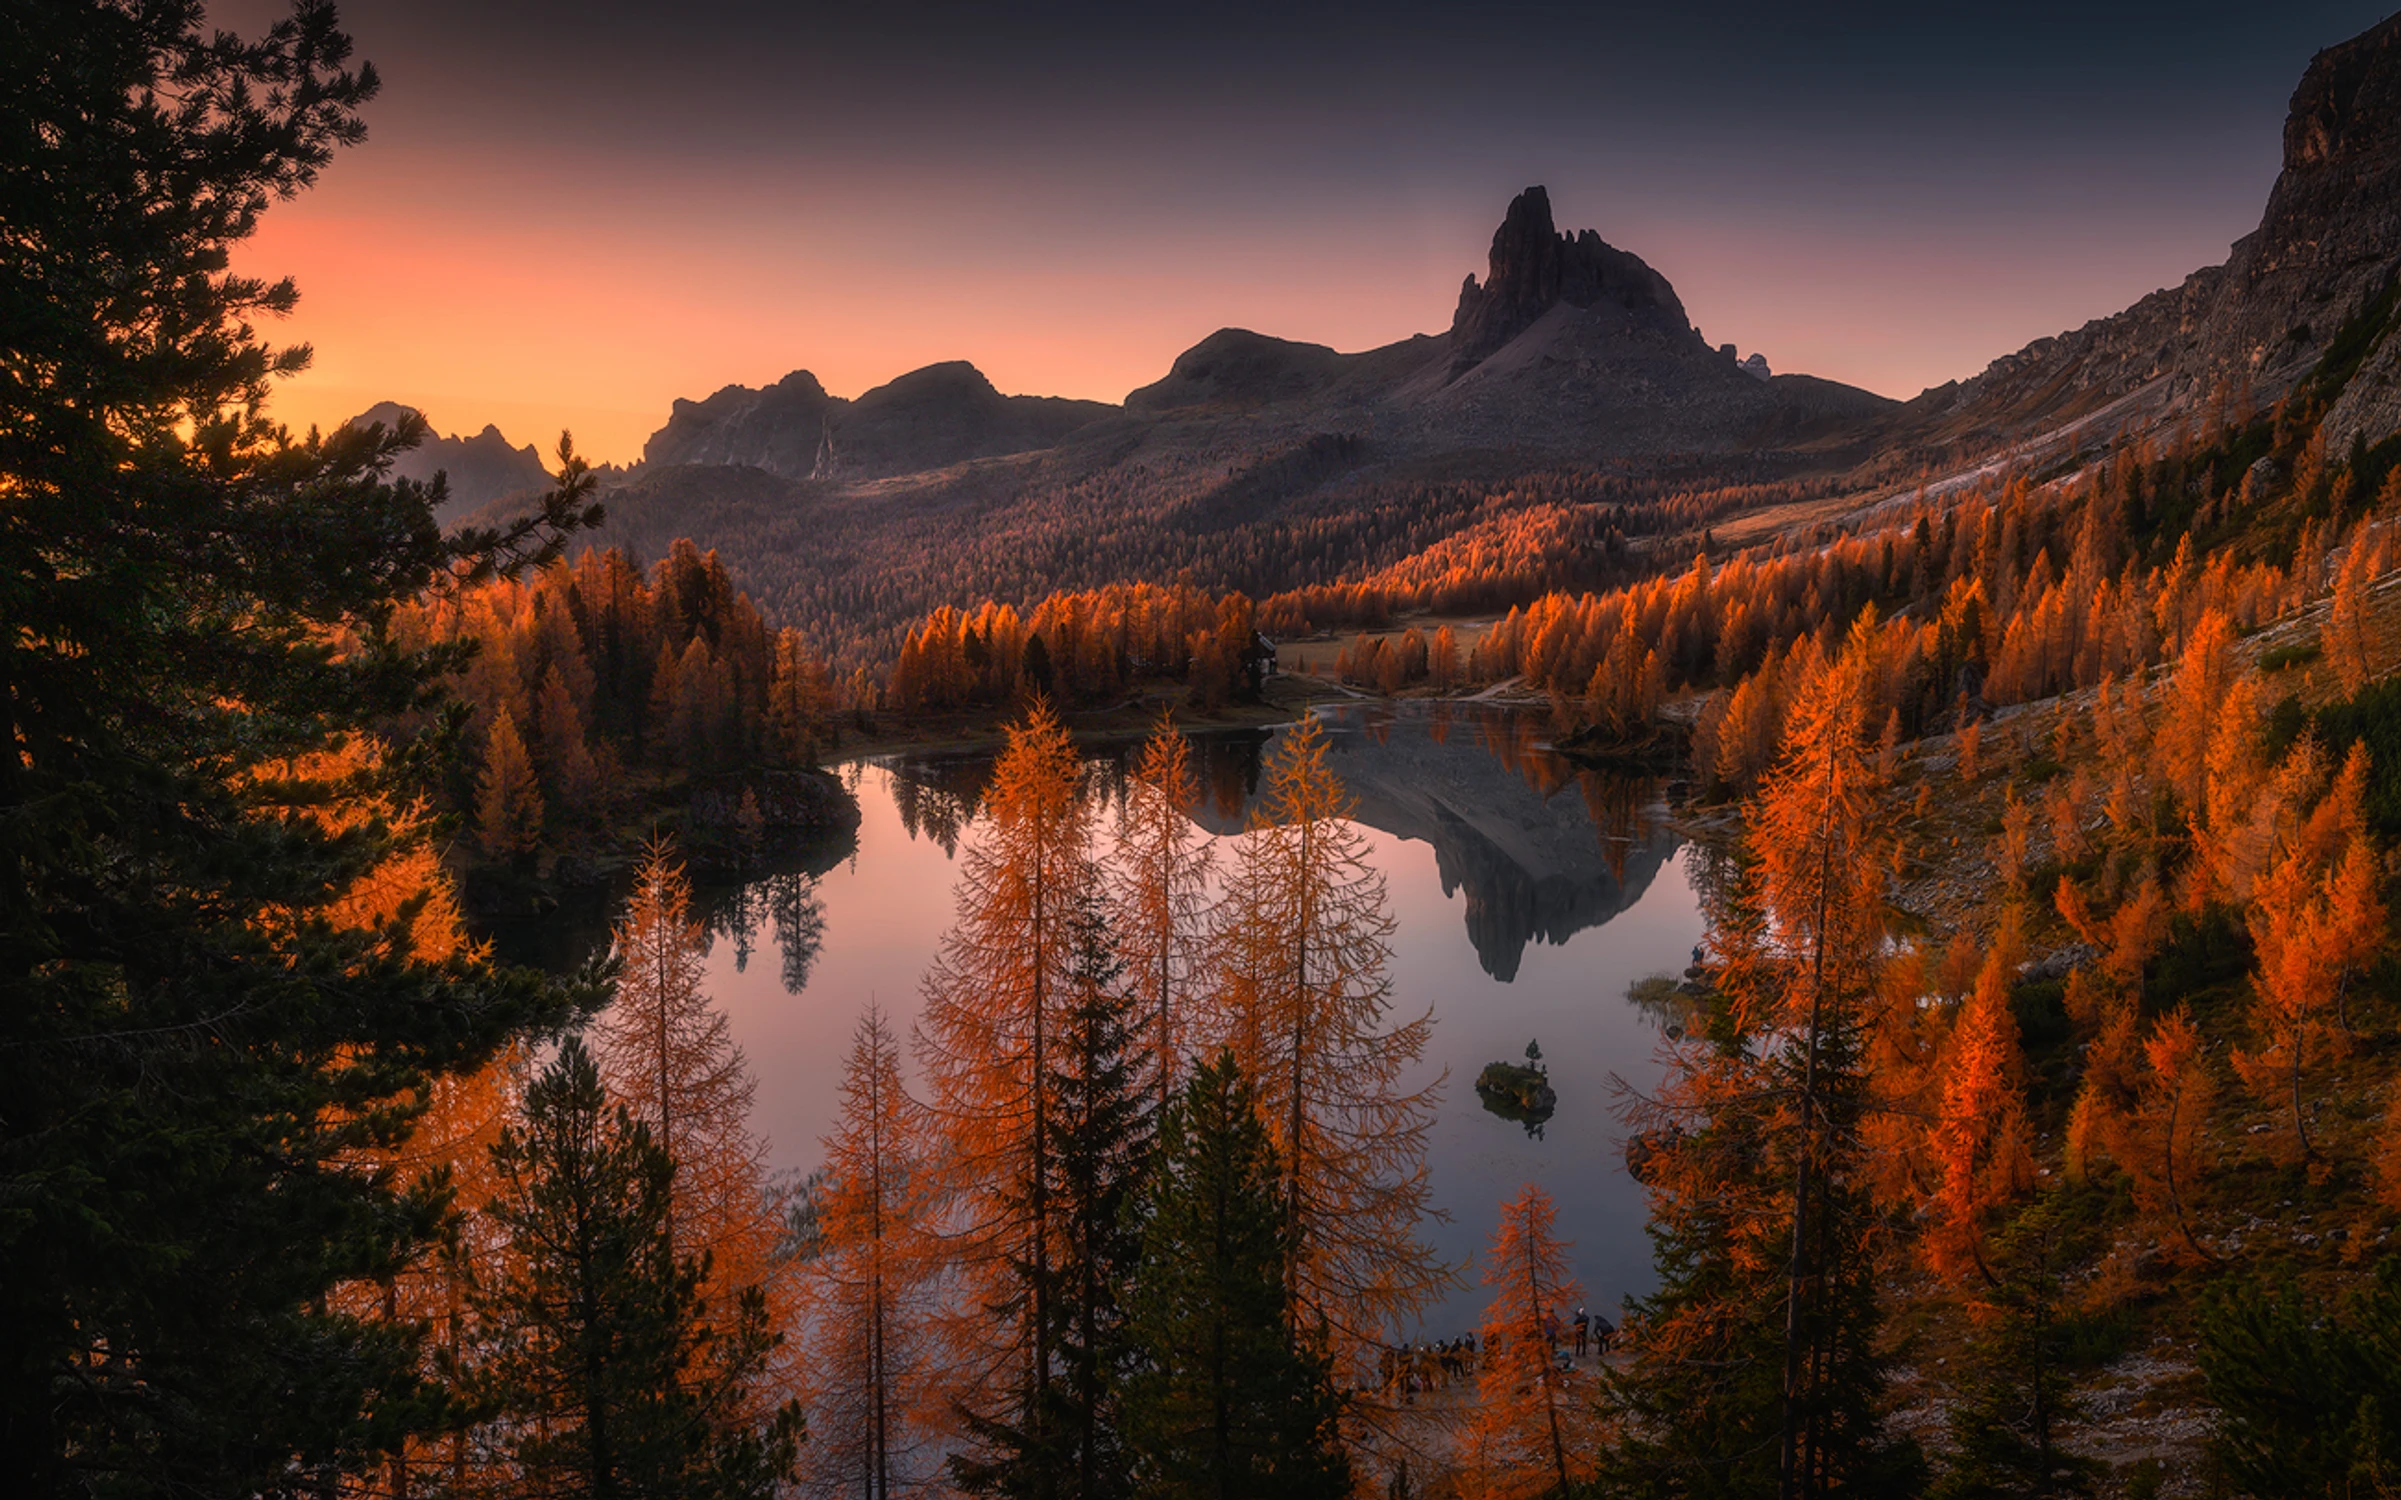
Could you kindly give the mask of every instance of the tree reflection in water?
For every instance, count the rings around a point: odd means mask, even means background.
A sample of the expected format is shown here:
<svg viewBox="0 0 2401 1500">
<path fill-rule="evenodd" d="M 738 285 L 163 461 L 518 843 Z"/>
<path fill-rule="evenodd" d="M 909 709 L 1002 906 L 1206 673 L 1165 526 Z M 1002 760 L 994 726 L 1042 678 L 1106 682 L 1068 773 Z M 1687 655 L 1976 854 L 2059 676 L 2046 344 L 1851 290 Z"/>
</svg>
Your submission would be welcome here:
<svg viewBox="0 0 2401 1500">
<path fill-rule="evenodd" d="M 706 924 L 710 938 L 731 938 L 736 972 L 745 972 L 759 936 L 770 927 L 781 957 L 781 979 L 786 991 L 797 994 L 805 988 L 825 934 L 825 913 L 817 891 L 817 875 L 806 871 L 787 871 L 749 880 L 723 893 L 707 910 Z"/>
</svg>

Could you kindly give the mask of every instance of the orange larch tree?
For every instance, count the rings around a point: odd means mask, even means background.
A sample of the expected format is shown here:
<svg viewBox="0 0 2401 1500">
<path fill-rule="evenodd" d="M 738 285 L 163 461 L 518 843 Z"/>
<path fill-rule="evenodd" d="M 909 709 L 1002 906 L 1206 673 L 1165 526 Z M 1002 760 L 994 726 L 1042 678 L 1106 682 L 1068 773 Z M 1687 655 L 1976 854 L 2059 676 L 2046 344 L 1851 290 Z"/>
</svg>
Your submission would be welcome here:
<svg viewBox="0 0 2401 1500">
<path fill-rule="evenodd" d="M 1661 1471 L 1707 1472 L 1725 1493 L 1823 1494 L 1886 1471 L 1896 1456 L 1877 1411 L 1884 1362 L 1877 1351 L 1880 1212 L 1871 1189 L 1918 1191 L 1905 1165 L 1869 1160 L 1872 1128 L 1893 1102 L 1873 1067 L 1896 1009 L 1916 999 L 1896 986 L 1884 912 L 1890 847 L 1876 807 L 1875 739 L 1868 714 L 1872 619 L 1830 659 L 1811 664 L 1793 686 L 1786 751 L 1746 812 L 1746 856 L 1714 893 L 1709 948 L 1717 984 L 1699 1023 L 1671 1044 L 1661 1091 L 1629 1101 L 1629 1168 L 1647 1190 L 1662 1290 L 1630 1307 L 1637 1357 L 1603 1381 L 1619 1425 L 1609 1467 L 1637 1485 Z M 1910 1100 L 1923 1091 L 1921 1063 L 1896 1082 Z M 1925 1037 L 1894 1037 L 1896 1055 L 1922 1053 Z M 1922 955 L 1901 966 L 1923 978 Z"/>
<path fill-rule="evenodd" d="M 2325 651 L 2345 695 L 2355 695 L 2377 676 L 2374 644 L 2366 614 L 2366 594 L 2376 559 L 2364 522 L 2353 534 L 2337 577 L 2323 637 Z"/>
<path fill-rule="evenodd" d="M 1481 1324 L 1476 1407 L 1463 1444 L 1468 1458 L 1460 1492 L 1474 1500 L 1519 1500 L 1542 1495 L 1564 1496 L 1592 1476 L 1599 1433 L 1591 1393 L 1555 1358 L 1555 1331 L 1583 1297 L 1567 1253 L 1571 1245 L 1556 1238 L 1556 1204 L 1542 1188 L 1529 1183 L 1516 1198 L 1504 1204 L 1487 1253 L 1483 1281 L 1494 1293 Z"/>
<path fill-rule="evenodd" d="M 532 762 L 513 714 L 504 707 L 494 714 L 477 783 L 477 822 L 484 851 L 494 860 L 508 860 L 531 852 L 539 845 L 545 809 Z"/>
<path fill-rule="evenodd" d="M 2145 1071 L 2138 1089 L 2137 1108 L 2124 1134 L 2120 1163 L 2129 1173 L 2137 1206 L 2149 1215 L 2167 1217 L 2195 1256 L 2213 1258 L 2192 1228 L 2191 1197 L 2202 1181 L 2206 1159 L 2203 1134 L 2216 1102 L 2216 1081 L 2206 1063 L 2204 1043 L 2187 1010 L 2181 1008 L 2157 1021 L 2141 1047 Z"/>
<path fill-rule="evenodd" d="M 1207 896 L 1212 860 L 1209 842 L 1191 820 L 1200 792 L 1190 766 L 1190 743 L 1164 714 L 1132 770 L 1116 834 L 1111 870 L 1119 952 L 1128 986 L 1141 998 L 1146 1038 L 1162 1114 L 1180 1088 L 1195 1042 L 1196 1011 L 1207 958 Z"/>
<path fill-rule="evenodd" d="M 955 1352 L 969 1369 L 963 1398 L 973 1409 L 990 1410 L 1007 1390 L 1038 1396 L 1051 1375 L 1043 1333 L 1053 1322 L 1044 1304 L 1054 1237 L 1050 1117 L 1057 1104 L 1058 1027 L 1074 996 L 1076 917 L 1096 877 L 1075 749 L 1055 714 L 1039 701 L 1009 731 L 985 798 L 978 835 L 962 857 L 954 922 L 927 977 L 915 1044 L 930 1090 L 930 1108 L 946 1138 L 956 1214 L 954 1249 L 970 1293 L 950 1323 Z"/>
<path fill-rule="evenodd" d="M 722 1013 L 704 989 L 707 935 L 690 911 L 690 886 L 671 844 L 662 839 L 649 846 L 613 942 L 621 967 L 615 1000 L 596 1021 L 597 1057 L 609 1095 L 650 1128 L 652 1141 L 676 1164 L 670 1194 L 668 1227 L 678 1256 L 709 1256 L 708 1299 L 713 1307 L 733 1308 L 739 1288 L 760 1285 L 780 1323 L 786 1299 L 774 1263 L 781 1222 L 765 1182 L 765 1143 L 749 1129 L 755 1081 Z"/>
<path fill-rule="evenodd" d="M 2184 646 L 2181 659 L 2165 697 L 2165 708 L 2155 741 L 2163 775 L 2189 813 L 2204 807 L 2211 745 L 2240 672 L 2235 654 L 2233 622 L 2215 607 L 2204 610 Z"/>
<path fill-rule="evenodd" d="M 943 1295 L 938 1162 L 926 1118 L 902 1087 L 898 1042 L 880 1011 L 871 1006 L 858 1025 L 840 1089 L 840 1114 L 824 1142 L 824 1175 L 815 1199 L 814 1241 L 804 1248 L 808 1263 L 804 1342 L 811 1435 L 802 1452 L 804 1488 L 813 1493 L 883 1500 L 928 1483 L 948 1419 L 948 1404 L 931 1321 Z"/>
<path fill-rule="evenodd" d="M 1349 819 L 1353 806 L 1327 761 L 1328 742 L 1317 719 L 1307 718 L 1284 735 L 1266 760 L 1266 793 L 1235 850 L 1216 945 L 1214 981 L 1224 1035 L 1245 1075 L 1256 1081 L 1258 1104 L 1285 1174 L 1285 1197 L 1293 1228 L 1289 1277 L 1300 1332 L 1326 1341 L 1339 1364 L 1362 1359 L 1451 1283 L 1451 1275 L 1418 1236 L 1429 1207 L 1425 1149 L 1440 1081 L 1408 1087 L 1430 1037 L 1431 1012 L 1393 1025 L 1388 967 L 1393 924 L 1382 879 L 1369 862 L 1365 840 Z"/>
<path fill-rule="evenodd" d="M 1973 988 L 1959 1011 L 1940 1063 L 1941 1103 L 1929 1136 L 1936 1178 L 1923 1245 L 1927 1261 L 1937 1274 L 1956 1282 L 1972 1274 L 1995 1280 L 1986 1255 L 1986 1234 L 1996 1210 L 2033 1186 L 2033 1163 L 2024 1108 L 2024 1063 L 2008 990 L 2023 948 L 2017 908 L 2007 909 Z"/>
<path fill-rule="evenodd" d="M 2364 804 L 2370 766 L 2364 745 L 2354 745 L 2327 795 L 2305 819 L 2290 801 L 2280 810 L 2281 836 L 2267 870 L 2255 881 L 2245 915 L 2255 953 L 2253 1028 L 2259 1047 L 2234 1053 L 2234 1064 L 2248 1087 L 2265 1099 L 2281 1096 L 2288 1102 L 2295 1158 L 2314 1162 L 2319 1154 L 2308 1133 L 2304 1094 L 2306 1074 L 2314 1062 L 2341 1056 L 2349 1039 L 2338 1005 L 2352 971 L 2372 959 L 2383 941 L 2385 916 L 2378 889 L 2377 859 L 2367 828 Z M 2306 739 L 2294 752 L 2291 762 L 2315 755 Z"/>
<path fill-rule="evenodd" d="M 1747 1023 L 1779 1037 L 1785 1099 L 1774 1153 L 1790 1174 L 1780 1470 L 1785 1493 L 1798 1494 L 1802 1476 L 1823 1472 L 1832 1453 L 1874 1437 L 1847 1430 L 1846 1394 L 1821 1388 L 1830 1348 L 1853 1335 L 1847 1301 L 1869 1272 L 1858 1254 L 1859 1213 L 1858 1122 L 1871 1106 L 1863 1066 L 1885 952 L 1885 884 L 1892 860 L 1873 801 L 1877 790 L 1867 688 L 1876 624 L 1872 608 L 1859 618 L 1841 652 L 1799 688 L 1787 719 L 1785 752 L 1748 812 L 1745 837 L 1759 870 L 1752 940 L 1730 953 L 1726 982 Z"/>
<path fill-rule="evenodd" d="M 2100 950 L 2100 969 L 2107 977 L 2113 993 L 2141 999 L 2145 966 L 2164 944 L 2168 933 L 2169 914 L 2155 866 L 2145 863 L 2132 890 L 2107 917 L 2094 913 L 2082 890 L 2064 874 L 2053 896 L 2058 913 L 2080 937 Z M 2098 1019 L 2071 1006 L 2071 1016 L 2086 1025 Z"/>
</svg>

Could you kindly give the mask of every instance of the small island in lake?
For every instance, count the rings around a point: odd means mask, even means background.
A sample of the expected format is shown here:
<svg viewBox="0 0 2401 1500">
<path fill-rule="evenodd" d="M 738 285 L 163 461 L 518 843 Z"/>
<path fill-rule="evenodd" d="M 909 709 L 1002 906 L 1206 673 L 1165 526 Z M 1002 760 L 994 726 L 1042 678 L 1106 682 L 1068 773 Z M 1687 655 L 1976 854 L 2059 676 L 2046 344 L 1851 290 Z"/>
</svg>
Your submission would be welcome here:
<svg viewBox="0 0 2401 1500">
<path fill-rule="evenodd" d="M 1525 1064 L 1497 1061 L 1487 1065 L 1477 1076 L 1475 1087 L 1482 1106 L 1492 1114 L 1524 1124 L 1529 1135 L 1540 1136 L 1542 1126 L 1556 1110 L 1557 1096 L 1542 1065 L 1538 1041 L 1529 1041 Z"/>
</svg>

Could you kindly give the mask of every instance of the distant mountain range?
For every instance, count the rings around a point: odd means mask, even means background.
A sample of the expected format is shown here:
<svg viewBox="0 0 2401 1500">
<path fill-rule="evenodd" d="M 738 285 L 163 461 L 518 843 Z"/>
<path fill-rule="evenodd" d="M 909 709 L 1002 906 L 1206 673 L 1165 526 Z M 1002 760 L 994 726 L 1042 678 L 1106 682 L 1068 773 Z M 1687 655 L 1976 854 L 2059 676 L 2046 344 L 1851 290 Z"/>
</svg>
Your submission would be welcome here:
<svg viewBox="0 0 2401 1500">
<path fill-rule="evenodd" d="M 1106 403 L 1061 398 L 1001 395 L 973 364 L 955 361 L 924 367 L 848 401 L 828 395 L 812 373 L 799 369 L 765 390 L 729 385 L 702 401 L 676 400 L 669 421 L 645 444 L 644 464 L 663 466 L 750 466 L 790 478 L 871 478 L 934 469 L 972 459 L 1052 447 L 1069 434 L 1119 411 Z"/>
<path fill-rule="evenodd" d="M 1665 276 L 1587 230 L 1573 237 L 1556 232 L 1546 190 L 1533 186 L 1513 201 L 1492 242 L 1486 279 L 1468 276 L 1449 330 L 1354 354 L 1228 327 L 1179 356 L 1162 379 L 1131 393 L 1122 404 L 1000 394 L 974 366 L 956 361 L 916 370 L 850 401 L 828 395 L 813 373 L 799 369 L 765 390 L 729 385 L 702 401 L 677 400 L 668 423 L 645 444 L 646 467 L 751 466 L 791 480 L 865 480 L 938 470 L 970 460 L 1072 446 L 1094 449 L 1093 467 L 1105 467 L 1122 450 L 1258 448 L 1317 433 L 1342 434 L 1378 463 L 1489 450 L 1508 450 L 1511 462 L 1798 448 L 1852 440 L 1898 405 L 1862 390 L 1803 376 L 1774 376 L 1702 341 Z"/>
<path fill-rule="evenodd" d="M 543 490 L 551 478 L 534 446 L 512 447 L 496 426 L 488 424 L 473 437 L 445 436 L 432 431 L 418 446 L 402 455 L 394 466 L 394 476 L 426 482 L 438 472 L 447 474 L 449 499 L 438 518 L 446 522 L 489 505 Z M 346 426 L 382 425 L 390 429 L 416 409 L 384 401 L 349 421 Z"/>
<path fill-rule="evenodd" d="M 1392 562 L 1416 495 L 1444 485 L 1510 491 L 1528 476 L 1568 474 L 1634 494 L 1801 477 L 1866 494 L 2006 459 L 2046 466 L 2116 439 L 2191 424 L 2211 402 L 2262 411 L 2307 378 L 2329 404 L 2329 438 L 2377 444 L 2401 428 L 2401 342 L 2392 339 L 2401 256 L 2401 16 L 2315 57 L 2293 98 L 2282 169 L 2259 227 L 2228 258 L 2119 313 L 1997 359 L 1984 372 L 1901 403 L 1831 381 L 1780 373 L 1703 340 L 1665 275 L 1590 231 L 1559 233 L 1542 187 L 1518 194 L 1493 236 L 1483 277 L 1468 276 L 1446 330 L 1355 354 L 1229 327 L 1201 341 L 1121 404 L 1003 395 L 967 363 L 937 364 L 845 401 L 803 369 L 761 391 L 735 385 L 675 407 L 636 467 L 612 479 L 608 539 L 653 555 L 679 534 L 716 547 L 771 612 L 848 650 L 889 651 L 897 624 L 934 603 L 1009 598 L 1132 576 L 1264 589 L 1331 580 Z M 510 478 L 461 483 L 462 448 L 453 490 L 495 496 Z M 478 453 L 510 451 L 488 428 Z"/>
</svg>

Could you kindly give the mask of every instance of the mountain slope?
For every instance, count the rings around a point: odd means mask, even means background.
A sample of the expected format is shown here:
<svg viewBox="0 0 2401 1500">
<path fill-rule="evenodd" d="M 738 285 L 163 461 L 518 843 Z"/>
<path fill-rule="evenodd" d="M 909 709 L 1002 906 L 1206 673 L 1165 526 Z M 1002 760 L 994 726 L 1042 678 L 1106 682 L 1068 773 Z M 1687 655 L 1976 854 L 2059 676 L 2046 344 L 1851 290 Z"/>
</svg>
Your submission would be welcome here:
<svg viewBox="0 0 2401 1500">
<path fill-rule="evenodd" d="M 2329 422 L 2330 448 L 2347 448 L 2356 434 L 2373 444 L 2401 426 L 2401 348 L 2388 339 L 2390 309 L 2377 306 L 2401 265 L 2401 15 L 2314 57 L 2291 100 L 2281 170 L 2256 230 L 2235 243 L 2225 264 L 2204 269 L 2118 313 L 2001 357 L 1971 380 L 1929 390 L 1913 402 L 1896 435 L 1908 443 L 1966 453 L 2030 439 L 2102 414 L 2105 429 L 2154 430 L 2191 420 L 2219 403 L 2262 410 L 2288 394 L 2332 353 L 2345 354 Z M 2346 333 L 2362 350 L 2337 350 Z"/>
</svg>

